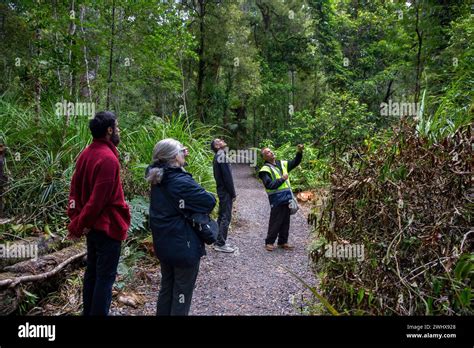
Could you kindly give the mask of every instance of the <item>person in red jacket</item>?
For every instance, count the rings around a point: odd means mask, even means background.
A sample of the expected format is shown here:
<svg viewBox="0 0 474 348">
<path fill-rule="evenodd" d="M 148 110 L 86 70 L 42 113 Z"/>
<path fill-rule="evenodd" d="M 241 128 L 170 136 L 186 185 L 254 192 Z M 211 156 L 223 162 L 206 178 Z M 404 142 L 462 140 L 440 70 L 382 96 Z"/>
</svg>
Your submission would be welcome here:
<svg viewBox="0 0 474 348">
<path fill-rule="evenodd" d="M 79 156 L 72 179 L 69 198 L 68 213 L 70 220 L 68 227 L 68 238 L 75 240 L 85 235 L 87 240 L 87 268 L 84 276 L 83 293 L 83 315 L 108 315 L 112 297 L 112 287 L 116 277 L 121 248 L 121 242 L 126 239 L 128 229 L 130 225 L 130 210 L 125 200 L 120 177 L 120 166 L 118 152 L 116 148 L 120 141 L 118 123 L 114 113 L 106 111 L 96 113 L 94 118 L 90 120 L 89 126 L 94 140 Z"/>
</svg>

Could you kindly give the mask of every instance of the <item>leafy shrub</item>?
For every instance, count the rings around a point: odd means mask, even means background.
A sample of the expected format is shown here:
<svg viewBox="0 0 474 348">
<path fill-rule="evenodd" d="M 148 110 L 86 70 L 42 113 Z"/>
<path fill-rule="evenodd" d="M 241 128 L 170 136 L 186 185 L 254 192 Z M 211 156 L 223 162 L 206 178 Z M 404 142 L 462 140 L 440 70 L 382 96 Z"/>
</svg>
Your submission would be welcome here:
<svg viewBox="0 0 474 348">
<path fill-rule="evenodd" d="M 312 254 L 315 269 L 321 276 L 320 290 L 337 311 L 349 314 L 395 314 L 404 315 L 427 314 L 472 314 L 472 285 L 473 277 L 472 238 L 468 238 L 472 230 L 472 206 L 467 193 L 470 186 L 469 168 L 472 168 L 471 127 L 462 128 L 451 136 L 432 145 L 424 138 L 419 137 L 414 127 L 403 123 L 400 129 L 396 130 L 389 141 L 375 150 L 359 149 L 358 155 L 352 163 L 339 161 L 331 174 L 330 194 L 316 218 L 315 237 Z M 340 259 L 327 257 L 324 250 L 331 242 L 358 244 L 365 246 L 365 260 L 359 262 L 355 259 Z"/>
<path fill-rule="evenodd" d="M 348 149 L 360 143 L 373 133 L 374 128 L 373 115 L 367 110 L 367 106 L 359 101 L 354 97 L 347 93 L 342 93 L 330 92 L 319 107 L 315 109 L 314 114 L 308 111 L 296 112 L 289 121 L 287 126 L 282 130 L 281 136 L 276 139 L 276 145 L 288 142 L 295 143 L 303 143 L 317 145 L 319 149 L 320 155 L 335 156 L 343 153 Z"/>
</svg>

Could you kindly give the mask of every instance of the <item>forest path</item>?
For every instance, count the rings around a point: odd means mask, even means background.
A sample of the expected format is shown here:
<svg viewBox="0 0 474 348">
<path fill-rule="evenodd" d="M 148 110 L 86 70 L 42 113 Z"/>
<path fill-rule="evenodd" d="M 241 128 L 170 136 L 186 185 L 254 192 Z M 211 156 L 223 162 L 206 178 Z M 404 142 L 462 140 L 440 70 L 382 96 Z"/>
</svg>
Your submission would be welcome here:
<svg viewBox="0 0 474 348">
<path fill-rule="evenodd" d="M 271 252 L 264 250 L 264 240 L 267 232 L 270 209 L 268 199 L 262 184 L 253 175 L 253 168 L 243 165 L 235 165 L 232 167 L 237 196 L 234 206 L 232 222 L 228 237 L 228 243 L 237 249 L 233 254 L 227 254 L 214 251 L 212 247 L 207 247 L 207 256 L 202 258 L 191 307 L 190 315 L 297 315 L 301 313 L 301 309 L 312 294 L 297 279 L 286 270 L 290 270 L 312 285 L 316 284 L 314 275 L 310 269 L 307 248 L 309 240 L 309 229 L 303 207 L 291 219 L 289 243 L 295 246 L 295 250 L 287 251 L 279 248 Z M 159 274 L 153 274 L 150 284 L 142 288 L 143 305 L 135 309 L 128 307 L 112 308 L 111 314 L 122 315 L 155 315 L 156 300 L 159 289 Z"/>
</svg>

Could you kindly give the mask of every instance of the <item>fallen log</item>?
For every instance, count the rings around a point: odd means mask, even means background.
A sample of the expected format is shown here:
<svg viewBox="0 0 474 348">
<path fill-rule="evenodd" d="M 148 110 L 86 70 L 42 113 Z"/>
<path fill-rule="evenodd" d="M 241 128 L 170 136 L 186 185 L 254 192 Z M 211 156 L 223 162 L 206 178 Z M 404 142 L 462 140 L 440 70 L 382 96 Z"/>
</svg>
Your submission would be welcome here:
<svg viewBox="0 0 474 348">
<path fill-rule="evenodd" d="M 9 279 L 0 280 L 0 288 L 6 286 L 12 287 L 17 285 L 21 283 L 29 282 L 39 280 L 43 280 L 48 278 L 56 274 L 60 271 L 66 266 L 76 260 L 86 255 L 86 251 L 85 251 L 71 257 L 60 264 L 52 270 L 44 273 L 33 275 L 29 275 L 11 278 Z"/>
<path fill-rule="evenodd" d="M 0 315 L 7 315 L 16 311 L 24 295 L 23 289 L 33 292 L 41 288 L 41 290 L 54 287 L 58 278 L 68 269 L 77 267 L 86 254 L 85 244 L 79 243 L 50 254 L 26 261 L 23 261 L 5 268 L 6 272 L 0 273 Z"/>
<path fill-rule="evenodd" d="M 0 271 L 6 267 L 24 260 L 32 258 L 25 252 L 20 251 L 33 250 L 37 253 L 36 256 L 40 256 L 45 255 L 53 251 L 64 247 L 61 236 L 56 236 L 44 235 L 39 237 L 33 237 L 19 238 L 18 240 L 11 242 L 7 242 L 1 241 L 2 245 L 2 249 L 7 249 L 18 251 L 17 257 L 3 257 L 0 254 Z"/>
<path fill-rule="evenodd" d="M 83 253 L 83 257 L 85 254 L 85 247 L 82 243 L 80 244 L 75 244 L 69 247 L 60 250 L 50 254 L 44 255 L 35 259 L 31 259 L 24 261 L 19 262 L 13 265 L 7 267 L 6 266 L 4 270 L 8 272 L 25 275 L 32 275 L 44 273 L 48 272 L 66 260 L 67 260 L 80 253 Z M 0 289 L 2 283 L 0 281 Z"/>
</svg>

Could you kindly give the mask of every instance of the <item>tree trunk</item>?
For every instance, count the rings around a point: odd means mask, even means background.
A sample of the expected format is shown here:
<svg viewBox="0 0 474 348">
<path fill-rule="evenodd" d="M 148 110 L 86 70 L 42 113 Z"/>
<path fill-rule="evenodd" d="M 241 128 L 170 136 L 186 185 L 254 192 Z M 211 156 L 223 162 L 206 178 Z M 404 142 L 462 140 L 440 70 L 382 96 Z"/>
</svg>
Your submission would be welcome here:
<svg viewBox="0 0 474 348">
<path fill-rule="evenodd" d="M 422 62 L 421 58 L 423 38 L 423 33 L 424 32 L 420 31 L 419 24 L 420 21 L 419 16 L 419 10 L 420 10 L 418 2 L 416 4 L 416 30 L 418 41 L 417 59 L 416 72 L 415 92 L 414 95 L 414 103 L 418 103 L 419 98 L 420 94 L 420 83 L 422 71 Z"/>
<path fill-rule="evenodd" d="M 185 73 L 183 65 L 183 61 L 182 52 L 180 52 L 180 60 L 179 58 L 181 73 L 182 91 L 183 111 L 185 115 L 186 120 L 189 132 L 191 131 L 189 119 L 188 114 L 187 104 L 186 95 L 187 92 L 185 82 Z"/>
<path fill-rule="evenodd" d="M 223 127 L 226 127 L 229 123 L 228 111 L 229 103 L 230 93 L 232 89 L 232 72 L 228 72 L 227 77 L 227 82 L 225 92 L 223 111 Z"/>
<path fill-rule="evenodd" d="M 58 79 L 59 86 L 61 89 L 62 90 L 63 89 L 63 85 L 61 77 L 61 72 L 59 66 L 57 66 L 56 71 Z M 56 22 L 58 21 L 57 8 L 57 0 L 54 0 L 53 3 L 53 8 L 54 18 Z M 57 50 L 59 46 L 59 42 L 58 33 L 56 30 L 55 35 L 55 46 Z"/>
<path fill-rule="evenodd" d="M 69 11 L 71 21 L 69 27 L 69 34 L 71 38 L 69 45 L 69 102 L 74 102 L 76 99 L 76 81 L 75 60 L 75 56 L 73 51 L 73 47 L 75 44 L 74 36 L 76 31 L 75 19 L 75 1 L 73 0 L 70 7 Z M 71 115 L 69 113 L 69 108 L 67 108 L 66 113 L 66 124 L 65 131 L 69 127 L 70 123 L 70 119 Z"/>
<path fill-rule="evenodd" d="M 294 79 L 295 70 L 293 69 L 290 70 L 291 89 L 291 97 L 292 113 L 289 113 L 289 119 L 291 119 L 295 109 L 295 91 L 294 87 L 295 83 L 295 77 Z"/>
<path fill-rule="evenodd" d="M 81 89 L 81 96 L 89 98 L 89 102 L 92 103 L 92 94 L 90 84 L 89 68 L 89 64 L 87 54 L 87 47 L 84 43 L 83 50 L 85 66 L 86 70 L 85 75 L 86 88 L 85 89 Z M 86 36 L 85 31 L 83 26 L 83 22 L 85 14 L 86 8 L 83 4 L 81 7 L 80 16 L 81 31 L 83 38 L 84 42 L 88 42 L 86 40 Z"/>
<path fill-rule="evenodd" d="M 392 78 L 389 82 L 387 89 L 386 96 L 385 94 L 384 101 L 386 103 L 388 103 L 390 97 L 393 93 L 392 89 L 391 88 L 393 84 L 394 80 Z"/>
<path fill-rule="evenodd" d="M 255 147 L 257 146 L 256 139 L 256 131 L 257 133 L 256 126 L 256 108 L 254 103 L 253 108 L 253 146 Z"/>
<path fill-rule="evenodd" d="M 112 9 L 112 16 L 111 33 L 110 46 L 109 67 L 108 79 L 107 81 L 108 85 L 107 94 L 106 105 L 106 109 L 108 110 L 110 106 L 111 96 L 112 81 L 113 74 L 112 70 L 113 66 L 114 41 L 115 29 L 115 0 L 113 0 Z"/>
<path fill-rule="evenodd" d="M 34 78 L 34 84 L 35 106 L 35 122 L 37 126 L 39 123 L 40 116 L 41 112 L 41 84 L 40 75 L 38 72 Z M 37 54 L 38 60 L 40 59 L 41 51 L 39 41 L 40 43 L 41 37 L 41 29 L 37 27 L 35 36 L 37 47 Z"/>
<path fill-rule="evenodd" d="M 238 125 L 238 127 L 236 133 L 236 137 L 237 143 L 239 146 L 243 145 L 243 140 L 247 138 L 246 131 L 246 127 L 240 127 L 240 125 L 244 123 L 244 120 L 246 120 L 246 109 L 245 102 L 242 102 L 238 107 L 234 109 L 234 111 L 236 115 L 236 121 Z"/>
<path fill-rule="evenodd" d="M 205 27 L 204 23 L 205 15 L 205 0 L 199 0 L 199 27 L 200 37 L 198 51 L 198 56 L 199 60 L 198 67 L 197 93 L 197 112 L 199 119 L 203 122 L 205 122 L 205 117 L 203 89 L 205 70 L 204 51 L 205 53 Z"/>
</svg>

